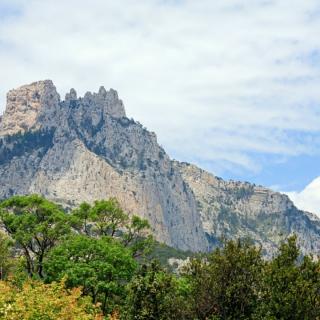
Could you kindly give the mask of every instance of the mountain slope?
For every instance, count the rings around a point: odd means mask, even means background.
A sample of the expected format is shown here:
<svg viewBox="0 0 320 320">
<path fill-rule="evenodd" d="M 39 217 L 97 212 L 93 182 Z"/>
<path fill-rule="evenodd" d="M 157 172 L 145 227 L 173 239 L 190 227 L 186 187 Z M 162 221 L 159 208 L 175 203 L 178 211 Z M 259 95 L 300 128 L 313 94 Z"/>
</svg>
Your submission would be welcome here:
<svg viewBox="0 0 320 320">
<path fill-rule="evenodd" d="M 261 186 L 254 185 L 247 182 L 229 181 L 225 181 L 193 165 L 186 163 L 175 162 L 175 167 L 182 175 L 185 181 L 194 193 L 197 203 L 198 210 L 201 217 L 203 228 L 210 243 L 218 245 L 222 238 L 244 238 L 249 237 L 258 244 L 262 245 L 266 255 L 271 255 L 276 249 L 280 241 L 285 239 L 289 235 L 294 233 L 298 235 L 299 244 L 301 245 L 304 253 L 320 253 L 320 226 L 319 219 L 309 213 L 298 210 L 287 196 Z"/>
<path fill-rule="evenodd" d="M 33 83 L 8 93 L 8 107 L 0 124 L 0 131 L 2 138 L 0 144 L 0 198 L 5 198 L 14 194 L 39 193 L 68 207 L 78 204 L 83 201 L 91 201 L 104 198 L 117 197 L 126 210 L 132 213 L 137 213 L 149 219 L 157 240 L 185 250 L 207 250 L 208 244 L 201 226 L 192 192 L 185 184 L 180 174 L 175 172 L 171 161 L 162 148 L 157 144 L 155 135 L 149 132 L 136 122 L 125 117 L 124 106 L 114 90 L 107 91 L 101 87 L 98 93 L 88 93 L 82 98 L 77 99 L 75 91 L 71 91 L 61 103 L 51 81 Z M 50 96 L 52 102 L 49 106 L 46 102 Z M 30 117 L 29 109 L 36 114 Z"/>
<path fill-rule="evenodd" d="M 192 165 L 172 161 L 158 144 L 154 133 L 149 132 L 138 123 L 126 117 L 124 107 L 115 90 L 106 91 L 102 86 L 97 93 L 86 93 L 83 98 L 78 98 L 73 88 L 62 102 L 52 82 L 48 80 L 27 85 L 9 92 L 7 96 L 7 108 L 0 120 L 0 198 L 5 198 L 15 194 L 39 193 L 67 207 L 71 207 L 83 201 L 91 202 L 97 199 L 116 197 L 128 212 L 137 213 L 149 220 L 157 240 L 179 249 L 197 251 L 205 251 L 219 244 L 221 235 L 231 238 L 248 236 L 264 246 L 267 254 L 271 254 L 281 239 L 293 232 L 297 232 L 304 252 L 320 253 L 320 224 L 318 220 L 295 208 L 286 196 L 246 183 L 224 181 Z"/>
</svg>

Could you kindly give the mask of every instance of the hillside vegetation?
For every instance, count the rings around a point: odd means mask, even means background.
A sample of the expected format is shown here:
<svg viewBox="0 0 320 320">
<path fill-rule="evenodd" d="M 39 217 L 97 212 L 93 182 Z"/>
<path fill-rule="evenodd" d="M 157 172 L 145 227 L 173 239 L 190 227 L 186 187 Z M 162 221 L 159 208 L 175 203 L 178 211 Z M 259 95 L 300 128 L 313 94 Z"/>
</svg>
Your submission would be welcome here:
<svg viewBox="0 0 320 320">
<path fill-rule="evenodd" d="M 295 235 L 284 241 L 272 259 L 264 260 L 261 248 L 253 245 L 249 240 L 225 241 L 223 247 L 208 254 L 194 255 L 178 273 L 173 273 L 164 266 L 168 257 L 185 258 L 189 255 L 156 243 L 150 235 L 148 221 L 135 216 L 129 216 L 120 206 L 116 199 L 96 201 L 91 205 L 85 202 L 68 214 L 59 206 L 37 195 L 25 196 L 15 196 L 0 203 L 1 230 L 0 237 L 0 319 L 54 320 L 93 319 L 158 320 L 183 319 L 187 320 L 250 319 L 274 320 L 279 319 L 320 319 L 320 262 L 312 257 L 300 255 Z M 156 260 L 159 254 L 162 263 Z"/>
</svg>

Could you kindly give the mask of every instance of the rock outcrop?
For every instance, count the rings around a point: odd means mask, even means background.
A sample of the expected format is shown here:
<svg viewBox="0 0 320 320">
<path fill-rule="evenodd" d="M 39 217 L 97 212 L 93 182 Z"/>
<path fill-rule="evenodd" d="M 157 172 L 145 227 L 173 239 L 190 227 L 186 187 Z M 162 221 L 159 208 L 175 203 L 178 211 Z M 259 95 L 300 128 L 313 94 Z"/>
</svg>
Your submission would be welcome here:
<svg viewBox="0 0 320 320">
<path fill-rule="evenodd" d="M 102 86 L 97 93 L 86 93 L 83 98 L 78 98 L 74 88 L 66 95 L 66 100 L 59 102 L 55 98 L 46 111 L 41 103 L 37 104 L 38 113 L 29 120 L 28 109 L 20 106 L 21 100 L 16 100 L 15 106 L 10 99 L 4 116 L 6 121 L 0 124 L 1 137 L 0 142 L 0 198 L 6 198 L 14 194 L 39 193 L 69 208 L 84 201 L 92 202 L 98 199 L 116 197 L 128 212 L 139 214 L 149 220 L 156 238 L 160 241 L 184 250 L 203 251 L 208 250 L 208 243 L 202 228 L 192 191 L 187 186 L 179 173 L 175 172 L 172 162 L 162 148 L 158 145 L 155 134 L 147 131 L 142 125 L 126 117 L 123 104 L 114 90 L 106 91 Z M 48 81 L 27 87 L 27 96 L 33 96 L 31 86 L 37 93 L 39 87 L 46 87 Z M 16 96 L 26 96 L 26 86 L 14 91 Z M 13 110 L 19 110 L 18 118 Z"/>
<path fill-rule="evenodd" d="M 211 174 L 193 165 L 186 163 L 175 162 L 175 167 L 182 175 L 184 180 L 192 190 L 197 201 L 198 211 L 201 217 L 202 225 L 205 232 L 211 245 L 218 245 L 222 238 L 250 238 L 257 244 L 262 246 L 265 255 L 272 255 L 276 250 L 280 242 L 292 234 L 297 234 L 299 243 L 304 253 L 320 253 L 320 226 L 319 219 L 309 213 L 298 210 L 287 196 L 261 186 L 257 186 L 248 182 L 226 181 Z"/>
<path fill-rule="evenodd" d="M 56 112 L 60 99 L 55 87 L 51 80 L 33 82 L 32 84 L 23 86 L 15 90 L 9 91 L 7 95 L 7 104 L 5 112 L 0 123 L 0 135 L 11 135 L 20 132 L 24 132 L 32 129 L 34 130 L 39 129 L 43 122 L 49 121 L 52 114 Z"/>
<path fill-rule="evenodd" d="M 192 165 L 172 161 L 158 143 L 155 134 L 146 130 L 142 125 L 126 117 L 124 106 L 116 91 L 112 89 L 108 91 L 102 86 L 97 93 L 87 93 L 82 97 L 78 97 L 74 88 L 67 94 L 64 101 L 60 101 L 60 97 L 51 81 L 47 80 L 34 83 L 9 92 L 6 110 L 0 122 L 0 200 L 16 194 L 38 193 L 69 208 L 85 201 L 92 202 L 98 199 L 116 197 L 128 212 L 138 214 L 149 220 L 157 240 L 179 249 L 197 251 L 205 251 L 220 244 L 220 238 L 250 237 L 264 248 L 266 255 L 270 255 L 282 239 L 293 232 L 297 233 L 304 252 L 320 254 L 320 224 L 319 219 L 296 209 L 290 200 L 285 196 L 251 184 L 231 181 L 224 181 Z"/>
</svg>

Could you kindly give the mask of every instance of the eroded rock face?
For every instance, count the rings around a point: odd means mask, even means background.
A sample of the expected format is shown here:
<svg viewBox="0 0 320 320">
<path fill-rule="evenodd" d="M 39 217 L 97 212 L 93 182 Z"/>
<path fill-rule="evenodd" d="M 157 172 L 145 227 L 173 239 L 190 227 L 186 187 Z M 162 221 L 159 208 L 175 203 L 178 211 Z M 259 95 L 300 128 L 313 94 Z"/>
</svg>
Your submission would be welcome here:
<svg viewBox="0 0 320 320">
<path fill-rule="evenodd" d="M 261 186 L 235 181 L 225 181 L 193 165 L 183 163 L 175 162 L 175 167 L 182 175 L 184 180 L 192 190 L 197 200 L 199 213 L 201 217 L 203 228 L 209 240 L 212 245 L 218 244 L 223 237 L 235 239 L 249 237 L 262 247 L 266 255 L 271 256 L 276 250 L 280 242 L 290 235 L 297 234 L 299 243 L 304 253 L 320 253 L 320 226 L 319 219 L 305 212 L 298 210 L 287 196 Z"/>
<path fill-rule="evenodd" d="M 247 183 L 224 181 L 192 165 L 172 161 L 159 145 L 155 134 L 146 130 L 142 125 L 126 117 L 124 106 L 116 91 L 102 87 L 95 93 L 86 93 L 84 97 L 78 97 L 75 90 L 71 89 L 62 102 L 52 82 L 48 80 L 34 83 L 9 92 L 6 111 L 0 123 L 0 200 L 16 194 L 39 193 L 69 208 L 79 204 L 84 201 L 90 202 L 115 196 L 130 214 L 138 214 L 148 219 L 157 240 L 182 250 L 205 251 L 220 244 L 220 237 L 235 238 L 250 237 L 263 246 L 266 255 L 271 255 L 281 240 L 291 233 L 297 233 L 304 252 L 320 253 L 320 220 L 296 209 L 290 200 L 285 196 L 267 189 Z"/>
<path fill-rule="evenodd" d="M 78 98 L 74 88 L 66 96 L 66 100 L 59 103 L 49 121 L 43 116 L 38 116 L 36 122 L 28 128 L 36 130 L 15 137 L 9 136 L 0 140 L 0 198 L 5 198 L 14 194 L 39 193 L 67 207 L 71 207 L 85 201 L 91 202 L 95 200 L 116 197 L 129 213 L 138 214 L 148 219 L 156 238 L 160 241 L 184 250 L 203 251 L 208 250 L 208 243 L 203 231 L 192 192 L 185 184 L 180 174 L 175 172 L 172 162 L 157 142 L 156 136 L 134 121 L 126 118 L 123 104 L 114 90 L 106 91 L 102 86 L 97 93 L 86 93 L 83 98 Z M 13 116 L 11 123 L 15 121 Z"/>
<path fill-rule="evenodd" d="M 106 91 L 104 87 L 100 87 L 98 93 L 87 92 L 83 98 L 77 99 L 77 94 L 75 89 L 71 89 L 70 93 L 66 94 L 65 101 L 61 104 L 59 95 L 51 80 L 37 81 L 29 85 L 25 85 L 13 90 L 9 91 L 7 95 L 7 103 L 4 115 L 0 119 L 0 136 L 11 135 L 19 132 L 23 133 L 29 130 L 37 130 L 42 128 L 55 127 L 59 125 L 59 122 L 64 123 L 63 117 L 73 108 L 80 105 L 82 106 L 82 112 L 88 113 L 92 116 L 93 124 L 104 115 L 108 115 L 117 118 L 126 117 L 123 102 L 119 99 L 116 91 L 112 89 Z M 89 110 L 85 109 L 89 106 Z"/>
<path fill-rule="evenodd" d="M 11 135 L 20 132 L 24 132 L 32 129 L 35 130 L 40 128 L 41 124 L 38 118 L 43 117 L 42 122 L 50 121 L 50 117 L 57 109 L 60 99 L 55 87 L 51 80 L 35 82 L 29 85 L 25 85 L 17 89 L 12 90 L 8 92 L 6 109 L 0 123 L 0 135 Z"/>
</svg>

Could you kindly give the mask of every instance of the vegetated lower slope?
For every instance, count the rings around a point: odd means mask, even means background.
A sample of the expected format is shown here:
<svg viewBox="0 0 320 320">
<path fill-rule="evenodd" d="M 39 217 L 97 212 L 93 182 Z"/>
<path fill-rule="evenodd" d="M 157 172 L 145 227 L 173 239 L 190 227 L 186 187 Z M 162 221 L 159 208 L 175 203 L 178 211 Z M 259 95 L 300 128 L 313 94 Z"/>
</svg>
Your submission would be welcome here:
<svg viewBox="0 0 320 320">
<path fill-rule="evenodd" d="M 146 130 L 142 125 L 126 116 L 123 104 L 114 90 L 106 91 L 102 86 L 97 93 L 86 93 L 84 97 L 78 98 L 75 90 L 71 90 L 62 102 L 51 81 L 47 80 L 24 86 L 8 93 L 6 110 L 0 121 L 0 198 L 6 198 L 12 195 L 38 193 L 61 204 L 65 207 L 73 207 L 83 201 L 93 202 L 95 200 L 116 197 L 124 208 L 131 214 L 136 213 L 148 219 L 157 240 L 175 248 L 194 251 L 206 251 L 220 244 L 221 237 L 233 238 L 248 237 L 261 244 L 268 255 L 273 253 L 280 240 L 296 232 L 303 252 L 320 254 L 320 222 L 314 217 L 296 209 L 286 196 L 247 183 L 224 181 L 194 166 L 172 161 L 158 143 L 155 134 Z"/>
<path fill-rule="evenodd" d="M 272 259 L 264 259 L 260 249 L 244 240 L 229 240 L 212 252 L 199 254 L 185 262 L 183 267 L 173 274 L 154 260 L 150 260 L 148 253 L 155 255 L 161 250 L 162 254 L 179 252 L 166 247 L 153 247 L 153 240 L 149 233 L 149 222 L 136 216 L 129 216 L 119 205 L 116 199 L 95 201 L 92 205 L 84 203 L 67 213 L 58 205 L 36 195 L 26 196 L 15 196 L 0 202 L 0 225 L 8 234 L 0 233 L 0 319 L 10 319 L 33 320 L 37 319 L 86 320 L 112 319 L 117 320 L 170 320 L 279 319 L 287 320 L 298 319 L 320 319 L 320 261 L 309 256 L 301 257 L 294 235 L 284 241 Z"/>
</svg>

